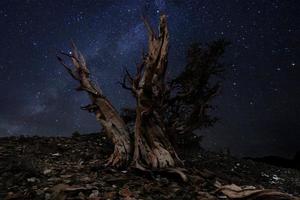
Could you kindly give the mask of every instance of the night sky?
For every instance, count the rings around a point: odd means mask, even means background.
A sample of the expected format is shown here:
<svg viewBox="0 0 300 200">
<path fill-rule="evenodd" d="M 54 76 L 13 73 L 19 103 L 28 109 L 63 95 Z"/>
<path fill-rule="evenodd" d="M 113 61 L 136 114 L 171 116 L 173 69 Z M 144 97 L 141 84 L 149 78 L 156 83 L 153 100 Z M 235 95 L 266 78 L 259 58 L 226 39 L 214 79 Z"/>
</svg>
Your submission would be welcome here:
<svg viewBox="0 0 300 200">
<path fill-rule="evenodd" d="M 227 50 L 223 61 L 228 65 L 222 93 L 214 103 L 219 107 L 214 113 L 222 120 L 214 127 L 200 132 L 204 137 L 203 145 L 210 149 L 221 149 L 229 147 L 233 154 L 241 156 L 254 156 L 271 155 L 291 156 L 299 150 L 300 138 L 300 55 L 300 4 L 298 0 L 172 0 L 84 0 L 80 1 L 30 0 L 0 0 L 0 136 L 17 135 L 71 135 L 75 130 L 85 133 L 99 131 L 100 127 L 92 114 L 80 110 L 79 106 L 89 103 L 86 94 L 73 91 L 77 84 L 65 71 L 56 60 L 55 54 L 60 50 L 68 51 L 71 38 L 86 57 L 94 79 L 101 87 L 117 108 L 133 105 L 133 100 L 128 92 L 122 90 L 118 84 L 125 67 L 133 71 L 142 54 L 142 48 L 146 49 L 147 35 L 141 19 L 142 14 L 147 15 L 153 25 L 157 25 L 158 16 L 162 13 L 168 14 L 170 34 L 169 77 L 180 72 L 184 66 L 186 48 L 193 42 L 198 41 L 203 43 L 220 38 L 225 38 L 233 43 Z"/>
</svg>

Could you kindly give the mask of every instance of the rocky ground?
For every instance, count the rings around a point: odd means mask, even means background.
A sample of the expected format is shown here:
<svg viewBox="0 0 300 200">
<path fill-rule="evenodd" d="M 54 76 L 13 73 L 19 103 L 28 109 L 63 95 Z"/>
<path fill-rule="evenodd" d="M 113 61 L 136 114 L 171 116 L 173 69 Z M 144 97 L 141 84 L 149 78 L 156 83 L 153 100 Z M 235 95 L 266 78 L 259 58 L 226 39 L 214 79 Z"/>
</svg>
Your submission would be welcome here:
<svg viewBox="0 0 300 200">
<path fill-rule="evenodd" d="M 180 180 L 178 176 L 156 172 L 150 173 L 143 173 L 135 170 L 103 168 L 103 162 L 111 150 L 111 146 L 105 137 L 100 134 L 90 134 L 88 135 L 76 135 L 70 138 L 62 137 L 18 137 L 0 138 L 0 199 L 49 199 L 88 199 L 92 200 L 103 199 L 174 199 L 229 199 L 225 194 L 219 192 L 215 185 L 223 185 L 234 184 L 258 189 L 263 188 L 268 188 L 298 196 L 300 192 L 300 172 L 295 169 L 281 168 L 244 159 L 239 159 L 223 154 L 201 151 L 196 154 L 189 153 L 185 161 L 189 181 L 185 183 Z"/>
</svg>

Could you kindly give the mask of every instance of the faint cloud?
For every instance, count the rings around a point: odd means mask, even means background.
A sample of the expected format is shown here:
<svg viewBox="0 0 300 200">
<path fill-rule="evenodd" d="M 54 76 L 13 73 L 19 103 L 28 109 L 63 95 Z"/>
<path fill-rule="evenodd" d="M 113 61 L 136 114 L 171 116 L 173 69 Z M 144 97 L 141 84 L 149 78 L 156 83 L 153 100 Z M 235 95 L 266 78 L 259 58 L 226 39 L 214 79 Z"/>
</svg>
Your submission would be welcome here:
<svg viewBox="0 0 300 200">
<path fill-rule="evenodd" d="M 139 23 L 139 24 L 130 29 L 130 30 L 121 37 L 117 44 L 117 52 L 119 52 L 121 54 L 129 54 L 133 51 L 135 50 L 139 50 L 144 42 L 146 37 L 145 34 L 144 24 L 143 23 Z"/>
</svg>

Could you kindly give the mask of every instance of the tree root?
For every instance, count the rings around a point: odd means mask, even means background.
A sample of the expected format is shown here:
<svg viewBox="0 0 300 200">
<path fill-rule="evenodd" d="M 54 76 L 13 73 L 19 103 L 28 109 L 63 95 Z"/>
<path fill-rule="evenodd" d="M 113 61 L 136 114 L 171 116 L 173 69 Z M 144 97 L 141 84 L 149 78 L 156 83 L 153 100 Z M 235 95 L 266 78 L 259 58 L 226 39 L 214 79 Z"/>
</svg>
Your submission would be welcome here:
<svg viewBox="0 0 300 200">
<path fill-rule="evenodd" d="M 174 179 L 174 178 L 180 181 L 184 182 L 188 182 L 188 177 L 186 174 L 187 170 L 183 168 L 162 168 L 152 169 L 148 169 L 143 166 L 138 162 L 134 162 L 131 167 L 132 169 L 147 175 L 150 177 L 154 178 L 155 173 L 157 175 L 166 176 Z"/>
<path fill-rule="evenodd" d="M 243 188 L 234 184 L 228 185 L 222 185 L 218 182 L 214 185 L 218 188 L 216 192 L 217 193 L 221 193 L 225 195 L 231 199 L 246 199 L 250 200 L 261 199 L 284 200 L 282 199 L 289 200 L 299 200 L 299 198 L 286 193 L 279 192 L 275 190 L 267 189 L 256 189 L 256 188 L 252 186 L 244 187 Z"/>
<path fill-rule="evenodd" d="M 105 167 L 114 167 L 118 168 L 127 165 L 129 161 L 129 157 L 130 157 L 126 149 L 126 146 L 122 145 L 115 144 L 114 151 L 109 157 L 106 162 L 105 165 Z"/>
<path fill-rule="evenodd" d="M 188 178 L 186 174 L 184 173 L 188 171 L 187 170 L 183 168 L 167 168 L 162 171 L 166 171 L 168 173 L 177 175 L 181 178 L 183 182 L 188 182 Z"/>
<path fill-rule="evenodd" d="M 105 164 L 105 167 L 122 167 L 120 166 L 124 165 L 125 161 L 126 160 L 122 158 L 118 152 L 115 152 L 111 154 L 107 160 Z"/>
</svg>

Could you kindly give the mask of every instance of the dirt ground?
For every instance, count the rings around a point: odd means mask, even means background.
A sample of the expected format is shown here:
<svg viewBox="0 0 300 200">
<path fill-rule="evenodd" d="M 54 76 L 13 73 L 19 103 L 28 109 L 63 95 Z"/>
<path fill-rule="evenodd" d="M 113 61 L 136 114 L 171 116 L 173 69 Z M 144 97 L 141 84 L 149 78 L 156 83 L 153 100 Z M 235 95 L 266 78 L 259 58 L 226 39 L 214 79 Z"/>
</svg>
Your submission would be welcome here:
<svg viewBox="0 0 300 200">
<path fill-rule="evenodd" d="M 281 168 L 244 159 L 239 159 L 228 155 L 204 151 L 195 152 L 186 157 L 185 164 L 189 181 L 184 183 L 175 175 L 157 172 L 145 173 L 130 169 L 118 169 L 106 168 L 102 165 L 112 148 L 106 137 L 100 134 L 91 134 L 68 137 L 18 137 L 0 138 L 0 199 L 32 199 L 36 200 L 43 199 L 95 199 L 188 199 L 228 199 L 227 197 L 217 192 L 215 186 L 216 182 L 223 184 L 234 184 L 242 186 L 253 186 L 257 188 L 268 188 L 298 196 L 300 192 L 300 172 L 295 169 Z"/>
</svg>

